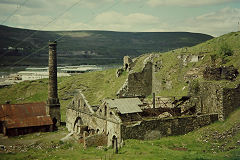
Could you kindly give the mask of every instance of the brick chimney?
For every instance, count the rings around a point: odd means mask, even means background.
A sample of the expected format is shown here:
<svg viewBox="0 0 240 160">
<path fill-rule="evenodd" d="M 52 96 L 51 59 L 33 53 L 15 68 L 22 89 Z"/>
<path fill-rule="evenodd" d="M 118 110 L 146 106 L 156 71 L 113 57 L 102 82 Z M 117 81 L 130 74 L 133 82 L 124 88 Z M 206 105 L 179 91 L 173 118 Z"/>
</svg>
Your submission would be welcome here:
<svg viewBox="0 0 240 160">
<path fill-rule="evenodd" d="M 59 126 L 61 121 L 60 106 L 59 100 L 58 98 L 57 79 L 57 53 L 56 49 L 57 43 L 56 41 L 53 42 L 49 41 L 49 75 L 48 92 L 47 109 L 46 108 L 47 113 L 52 119 L 55 126 Z"/>
</svg>

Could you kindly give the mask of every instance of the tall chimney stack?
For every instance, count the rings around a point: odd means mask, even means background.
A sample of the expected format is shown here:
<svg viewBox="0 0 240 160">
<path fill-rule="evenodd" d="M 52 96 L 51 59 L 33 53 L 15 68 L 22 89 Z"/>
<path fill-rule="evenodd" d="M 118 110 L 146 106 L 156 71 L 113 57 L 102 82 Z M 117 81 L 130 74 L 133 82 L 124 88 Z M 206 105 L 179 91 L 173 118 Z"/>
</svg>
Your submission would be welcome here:
<svg viewBox="0 0 240 160">
<path fill-rule="evenodd" d="M 57 78 L 57 53 L 56 49 L 57 43 L 56 41 L 52 42 L 53 41 L 49 41 L 49 76 L 48 91 L 47 110 L 47 114 L 49 114 L 55 126 L 59 126 L 61 121 L 60 109 L 60 105 L 58 97 Z"/>
</svg>

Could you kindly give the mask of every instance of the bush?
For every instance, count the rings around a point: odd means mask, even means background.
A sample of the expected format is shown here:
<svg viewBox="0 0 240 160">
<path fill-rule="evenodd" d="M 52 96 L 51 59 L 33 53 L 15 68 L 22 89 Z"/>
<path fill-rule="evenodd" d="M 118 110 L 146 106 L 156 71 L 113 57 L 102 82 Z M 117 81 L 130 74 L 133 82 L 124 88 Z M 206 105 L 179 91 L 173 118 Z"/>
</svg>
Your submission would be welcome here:
<svg viewBox="0 0 240 160">
<path fill-rule="evenodd" d="M 228 44 L 225 43 L 221 45 L 219 52 L 220 57 L 223 59 L 224 59 L 229 56 L 232 56 L 233 55 L 233 51 Z"/>
</svg>

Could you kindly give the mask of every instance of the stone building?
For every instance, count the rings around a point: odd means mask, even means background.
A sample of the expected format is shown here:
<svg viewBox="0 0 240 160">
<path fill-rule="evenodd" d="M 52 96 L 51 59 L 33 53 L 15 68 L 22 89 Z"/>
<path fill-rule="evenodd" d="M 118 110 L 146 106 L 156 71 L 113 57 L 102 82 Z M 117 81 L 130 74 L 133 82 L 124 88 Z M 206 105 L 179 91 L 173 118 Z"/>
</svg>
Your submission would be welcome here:
<svg viewBox="0 0 240 160">
<path fill-rule="evenodd" d="M 210 114 L 205 114 L 198 116 L 194 115 L 190 115 L 186 117 L 181 117 L 179 109 L 160 108 L 146 108 L 145 104 L 138 98 L 105 99 L 100 106 L 91 106 L 80 91 L 75 96 L 70 104 L 68 105 L 66 114 L 67 118 L 66 124 L 69 132 L 72 132 L 76 138 L 86 146 L 96 146 L 100 145 L 115 146 L 115 144 L 119 147 L 123 144 L 122 142 L 127 139 L 158 139 L 164 136 L 184 134 L 206 125 L 210 124 L 217 120 L 218 120 L 218 115 L 214 113 Z M 172 117 L 161 116 L 161 114 L 165 114 L 167 112 L 171 113 Z"/>
<path fill-rule="evenodd" d="M 80 91 L 73 99 L 67 108 L 67 119 L 66 123 L 69 131 L 74 133 L 75 136 L 87 146 L 98 145 L 116 146 L 121 146 L 122 142 L 127 139 L 158 139 L 164 136 L 178 135 L 185 134 L 199 128 L 210 124 L 218 120 L 224 119 L 233 111 L 240 106 L 240 85 L 234 88 L 227 88 L 226 85 L 221 86 L 222 83 L 215 82 L 215 78 L 213 82 L 204 81 L 192 87 L 192 81 L 190 84 L 189 96 L 177 97 L 155 97 L 155 93 L 159 93 L 161 89 L 160 85 L 161 81 L 156 75 L 158 71 L 162 69 L 162 61 L 153 62 L 154 56 L 150 56 L 143 60 L 143 65 L 140 71 L 130 70 L 126 81 L 116 94 L 119 99 L 105 99 L 100 106 L 93 106 L 89 105 L 88 101 Z M 239 75 L 233 68 L 231 73 L 224 69 L 219 72 L 221 78 L 232 81 Z M 128 57 L 124 57 L 124 66 L 119 71 L 126 70 L 130 63 L 132 67 L 136 61 L 129 62 Z M 203 77 L 208 79 L 212 77 L 212 69 Z M 193 57 L 188 62 L 196 62 L 200 57 Z M 151 103 L 146 97 L 153 94 L 153 100 Z M 121 76 L 120 72 L 117 72 L 117 77 Z M 171 83 L 167 83 L 171 89 Z M 232 79 L 225 79 L 230 76 Z"/>
<path fill-rule="evenodd" d="M 100 106 L 91 106 L 86 99 L 83 94 L 79 91 L 73 99 L 71 103 L 68 105 L 66 114 L 67 118 L 66 125 L 69 132 L 73 132 L 78 139 L 82 139 L 86 131 L 85 135 L 104 134 L 107 138 L 106 144 L 101 144 L 104 145 L 111 146 L 116 138 L 119 147 L 121 143 L 121 124 L 126 121 L 131 121 L 134 117 L 138 118 L 140 116 L 136 113 L 142 112 L 139 106 L 143 103 L 137 98 L 110 99 L 105 99 Z"/>
</svg>

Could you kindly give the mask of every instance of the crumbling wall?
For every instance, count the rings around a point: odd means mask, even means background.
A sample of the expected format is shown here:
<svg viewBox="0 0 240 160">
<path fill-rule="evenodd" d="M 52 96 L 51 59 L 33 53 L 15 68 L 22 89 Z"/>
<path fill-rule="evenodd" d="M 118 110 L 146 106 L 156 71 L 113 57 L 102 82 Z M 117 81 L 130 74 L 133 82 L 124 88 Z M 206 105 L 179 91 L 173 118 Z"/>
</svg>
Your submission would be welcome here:
<svg viewBox="0 0 240 160">
<path fill-rule="evenodd" d="M 117 95 L 120 97 L 127 97 L 146 96 L 151 94 L 152 90 L 152 62 L 148 61 L 150 62 L 146 62 L 141 72 L 135 72 L 129 73 L 128 77 L 122 88 L 118 91 Z"/>
<path fill-rule="evenodd" d="M 199 128 L 210 124 L 218 120 L 218 115 L 216 114 L 208 114 L 204 115 L 198 116 L 193 116 L 174 118 L 159 119 L 153 120 L 146 120 L 130 125 L 122 125 L 121 128 L 121 132 L 123 140 L 128 139 L 134 139 L 147 140 L 158 139 L 164 136 L 179 135 L 185 134 Z"/>
<path fill-rule="evenodd" d="M 225 84 L 218 83 L 212 82 L 198 82 L 197 84 L 193 85 L 191 85 L 190 90 L 191 100 L 191 105 L 196 107 L 196 112 L 200 114 L 211 113 L 216 113 L 219 115 L 219 119 L 222 120 L 226 119 L 228 115 L 232 112 L 238 107 L 240 107 L 240 100 L 239 96 L 240 92 L 240 88 L 239 86 L 235 88 L 225 88 Z"/>
<path fill-rule="evenodd" d="M 92 135 L 89 136 L 85 137 L 84 138 L 84 146 L 86 147 L 99 146 L 103 146 L 107 145 L 108 140 L 108 136 L 105 134 L 96 134 Z"/>
<path fill-rule="evenodd" d="M 209 80 L 235 80 L 239 73 L 237 69 L 232 66 L 227 67 L 225 66 L 217 68 L 213 67 L 206 67 L 203 73 L 203 75 L 204 79 Z"/>
<path fill-rule="evenodd" d="M 223 91 L 223 117 L 228 117 L 228 115 L 234 111 L 236 109 L 240 107 L 240 85 L 237 86 L 239 87 L 233 88 L 224 88 Z"/>
<path fill-rule="evenodd" d="M 196 82 L 197 84 L 196 83 L 194 87 L 189 87 L 192 89 L 191 93 L 194 98 L 192 98 L 192 101 L 194 101 L 194 105 L 196 106 L 196 111 L 198 114 L 217 113 L 220 115 L 219 119 L 222 119 L 223 113 L 223 88 L 220 84 L 216 84 L 212 82 L 200 82 L 202 83 Z"/>
<path fill-rule="evenodd" d="M 133 61 L 132 60 L 129 56 L 124 56 L 123 61 L 123 69 L 127 71 L 130 71 L 133 66 L 132 65 Z"/>
</svg>

